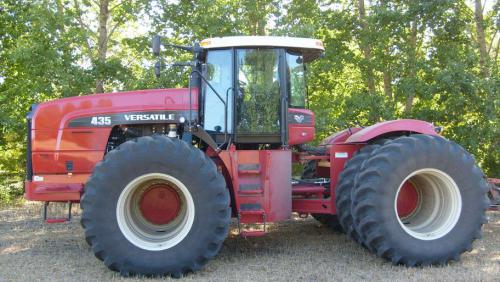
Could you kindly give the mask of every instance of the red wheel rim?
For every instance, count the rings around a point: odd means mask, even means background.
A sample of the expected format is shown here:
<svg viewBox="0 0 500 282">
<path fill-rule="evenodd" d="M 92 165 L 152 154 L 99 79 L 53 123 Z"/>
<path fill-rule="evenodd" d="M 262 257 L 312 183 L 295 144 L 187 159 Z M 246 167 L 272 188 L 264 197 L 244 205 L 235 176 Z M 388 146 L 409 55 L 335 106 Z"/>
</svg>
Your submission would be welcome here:
<svg viewBox="0 0 500 282">
<path fill-rule="evenodd" d="M 182 204 L 178 193 L 176 189 L 166 184 L 155 184 L 150 187 L 142 194 L 139 205 L 142 216 L 151 223 L 158 225 L 164 225 L 173 221 L 178 215 Z"/>
<path fill-rule="evenodd" d="M 419 202 L 419 195 L 417 191 L 412 183 L 408 181 L 406 181 L 401 188 L 398 196 L 397 203 L 397 212 L 400 218 L 406 217 L 410 215 L 417 209 Z"/>
</svg>

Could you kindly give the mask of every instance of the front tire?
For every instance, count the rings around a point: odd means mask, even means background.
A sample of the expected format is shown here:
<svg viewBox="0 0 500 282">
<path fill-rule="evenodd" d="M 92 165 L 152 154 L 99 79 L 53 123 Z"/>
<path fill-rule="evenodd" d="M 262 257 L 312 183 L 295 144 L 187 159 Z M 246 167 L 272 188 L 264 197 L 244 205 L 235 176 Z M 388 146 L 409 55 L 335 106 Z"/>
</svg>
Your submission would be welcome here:
<svg viewBox="0 0 500 282">
<path fill-rule="evenodd" d="M 481 225 L 486 222 L 485 211 L 489 206 L 486 195 L 488 188 L 483 174 L 469 154 L 457 144 L 440 137 L 424 135 L 413 135 L 409 137 L 402 137 L 389 142 L 374 151 L 368 160 L 364 162 L 356 180 L 356 185 L 353 195 L 352 211 L 355 226 L 364 244 L 374 253 L 391 261 L 395 264 L 403 264 L 408 266 L 438 264 L 442 265 L 451 260 L 459 260 L 460 254 L 472 248 L 472 242 L 481 236 Z"/>
<path fill-rule="evenodd" d="M 229 195 L 223 176 L 218 172 L 214 163 L 199 150 L 180 140 L 158 135 L 139 138 L 133 141 L 126 142 L 107 154 L 104 160 L 96 166 L 92 175 L 85 186 L 85 192 L 81 202 L 83 210 L 81 222 L 84 227 L 86 240 L 89 242 L 96 257 L 104 261 L 107 267 L 126 276 L 135 274 L 146 275 L 162 275 L 169 274 L 174 277 L 179 277 L 188 272 L 199 270 L 206 262 L 217 254 L 228 233 L 230 221 Z"/>
<path fill-rule="evenodd" d="M 337 215 L 339 219 L 339 223 L 347 235 L 356 242 L 362 244 L 361 237 L 358 233 L 353 224 L 353 219 L 351 209 L 352 202 L 351 197 L 352 190 L 354 189 L 356 177 L 360 170 L 363 163 L 379 145 L 373 144 L 372 145 L 368 145 L 357 151 L 354 156 L 345 163 L 344 168 L 339 175 L 339 180 L 335 191 L 336 197 L 335 201 L 336 205 Z"/>
</svg>

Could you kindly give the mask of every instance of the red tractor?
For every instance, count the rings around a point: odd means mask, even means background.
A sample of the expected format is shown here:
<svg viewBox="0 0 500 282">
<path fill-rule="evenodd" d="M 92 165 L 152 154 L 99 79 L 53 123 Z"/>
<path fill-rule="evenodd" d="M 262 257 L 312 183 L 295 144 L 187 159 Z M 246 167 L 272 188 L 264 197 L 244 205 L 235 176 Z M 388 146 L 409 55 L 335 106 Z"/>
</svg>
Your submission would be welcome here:
<svg viewBox="0 0 500 282">
<path fill-rule="evenodd" d="M 242 36 L 206 39 L 192 47 L 165 45 L 193 52 L 193 61 L 173 64 L 191 69 L 189 88 L 146 90 L 66 98 L 32 106 L 28 115 L 27 179 L 25 185 L 25 196 L 29 200 L 48 202 L 80 203 L 83 210 L 81 220 L 86 239 L 95 255 L 109 268 L 124 275 L 136 274 L 181 276 L 185 273 L 198 270 L 218 253 L 228 233 L 232 217 L 236 218 L 240 235 L 247 237 L 264 236 L 269 223 L 286 220 L 295 212 L 301 215 L 311 215 L 320 222 L 340 230 L 374 253 L 394 263 L 411 266 L 436 264 L 443 265 L 471 249 L 473 241 L 481 236 L 481 225 L 486 222 L 485 211 L 489 206 L 487 180 L 470 154 L 457 144 L 440 136 L 439 128 L 428 122 L 416 120 L 392 120 L 365 127 L 349 128 L 328 137 L 317 147 L 303 145 L 315 138 L 315 115 L 306 108 L 306 87 L 305 64 L 321 57 L 324 51 L 322 41 L 302 38 Z M 305 165 L 303 177 L 292 179 L 292 163 Z M 162 43 L 159 36 L 153 39 L 153 52 L 159 56 Z M 155 66 L 157 76 L 162 72 L 162 62 Z M 67 219 L 48 218 L 48 222 L 59 222 Z"/>
</svg>

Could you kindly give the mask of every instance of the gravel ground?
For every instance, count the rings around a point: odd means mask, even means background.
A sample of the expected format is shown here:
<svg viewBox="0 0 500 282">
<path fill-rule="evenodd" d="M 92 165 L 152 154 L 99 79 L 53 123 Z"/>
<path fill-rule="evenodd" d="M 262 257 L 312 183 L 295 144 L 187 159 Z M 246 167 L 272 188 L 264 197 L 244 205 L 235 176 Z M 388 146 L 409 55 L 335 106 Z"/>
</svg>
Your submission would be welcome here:
<svg viewBox="0 0 500 282">
<path fill-rule="evenodd" d="M 483 238 L 475 243 L 473 252 L 463 254 L 460 262 L 453 262 L 444 267 L 407 268 L 402 266 L 395 266 L 373 255 L 341 234 L 336 233 L 320 225 L 312 218 L 302 219 L 297 217 L 282 223 L 271 225 L 269 234 L 263 238 L 243 239 L 236 235 L 236 230 L 234 226 L 220 253 L 214 260 L 210 261 L 202 271 L 187 275 L 182 281 L 283 281 L 382 280 L 469 281 L 485 280 L 490 281 L 500 281 L 500 212 L 489 212 L 490 223 L 483 227 Z M 123 278 L 106 268 L 103 263 L 94 257 L 84 239 L 76 207 L 74 220 L 70 223 L 56 224 L 45 224 L 40 220 L 40 204 L 28 204 L 23 207 L 0 210 L 0 281 L 68 280 L 116 280 L 135 281 L 141 278 Z M 157 280 L 172 280 L 168 277 Z M 157 281 L 147 277 L 146 281 Z"/>
</svg>

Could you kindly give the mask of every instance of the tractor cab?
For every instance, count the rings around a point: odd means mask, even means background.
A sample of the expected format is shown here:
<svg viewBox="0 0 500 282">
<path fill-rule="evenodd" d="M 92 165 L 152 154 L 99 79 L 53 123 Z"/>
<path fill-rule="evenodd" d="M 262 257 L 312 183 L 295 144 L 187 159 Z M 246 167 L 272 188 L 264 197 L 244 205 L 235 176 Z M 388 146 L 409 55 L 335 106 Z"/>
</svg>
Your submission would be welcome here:
<svg viewBox="0 0 500 282">
<path fill-rule="evenodd" d="M 230 144 L 236 145 L 237 149 L 258 149 L 264 145 L 269 149 L 306 143 L 314 139 L 314 114 L 306 109 L 306 87 L 305 64 L 318 58 L 325 52 L 322 42 L 316 39 L 266 36 L 234 36 L 205 39 L 193 47 L 179 46 L 167 44 L 163 45 L 194 52 L 194 61 L 187 63 L 175 63 L 174 66 L 188 66 L 192 68 L 189 90 L 198 89 L 198 113 L 192 114 L 187 122 L 188 130 L 212 147 L 219 149 Z M 153 39 L 153 52 L 158 55 L 161 43 L 158 36 Z M 159 76 L 162 64 L 158 63 L 156 69 Z"/>
<path fill-rule="evenodd" d="M 203 40 L 200 45 L 205 50 L 204 63 L 202 67 L 202 73 L 206 80 L 201 83 L 201 118 L 203 127 L 218 143 L 222 143 L 228 134 L 235 144 L 248 148 L 264 144 L 272 146 L 288 144 L 289 122 L 308 125 L 314 128 L 312 121 L 312 112 L 308 115 L 302 112 L 293 119 L 294 114 L 289 114 L 289 109 L 304 109 L 306 104 L 306 87 L 305 64 L 321 56 L 324 49 L 321 41 L 312 39 L 279 37 L 239 36 L 235 37 L 212 38 Z"/>
</svg>

